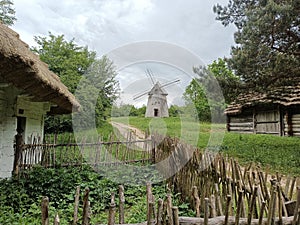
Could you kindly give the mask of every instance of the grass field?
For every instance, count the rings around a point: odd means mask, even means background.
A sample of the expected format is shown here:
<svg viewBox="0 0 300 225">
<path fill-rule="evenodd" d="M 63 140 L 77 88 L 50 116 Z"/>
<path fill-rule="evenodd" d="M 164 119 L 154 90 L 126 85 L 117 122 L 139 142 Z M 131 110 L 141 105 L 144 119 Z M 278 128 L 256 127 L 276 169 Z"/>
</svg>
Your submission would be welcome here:
<svg viewBox="0 0 300 225">
<path fill-rule="evenodd" d="M 247 134 L 229 133 L 225 131 L 225 125 L 221 124 L 199 123 L 191 119 L 183 118 L 176 118 L 172 117 L 163 119 L 159 118 L 149 118 L 135 117 L 123 118 L 112 118 L 113 121 L 127 123 L 140 129 L 151 133 L 156 132 L 173 137 L 177 137 L 204 150 L 210 142 L 210 146 L 220 150 L 225 154 L 238 158 L 241 163 L 245 163 L 254 162 L 258 163 L 263 167 L 270 167 L 271 170 L 286 174 L 300 175 L 300 138 L 290 137 L 281 137 L 269 135 L 259 135 Z"/>
</svg>

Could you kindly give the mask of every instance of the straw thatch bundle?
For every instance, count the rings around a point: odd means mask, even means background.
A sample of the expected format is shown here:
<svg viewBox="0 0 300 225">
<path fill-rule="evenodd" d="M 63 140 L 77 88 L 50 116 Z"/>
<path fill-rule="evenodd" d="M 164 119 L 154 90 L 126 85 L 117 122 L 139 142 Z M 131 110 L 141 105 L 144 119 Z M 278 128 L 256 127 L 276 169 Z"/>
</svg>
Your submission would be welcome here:
<svg viewBox="0 0 300 225">
<path fill-rule="evenodd" d="M 31 52 L 27 44 L 20 40 L 18 34 L 6 26 L 0 23 L 0 79 L 18 88 L 31 96 L 33 101 L 47 101 L 53 103 L 50 113 L 53 114 L 60 114 L 71 113 L 73 108 L 74 112 L 79 110 L 80 105 L 73 95 L 68 90 L 66 86 L 60 81 L 59 77 L 48 69 L 48 65 L 43 62 L 39 59 L 39 56 Z"/>
<path fill-rule="evenodd" d="M 288 85 L 275 88 L 266 90 L 264 93 L 260 92 L 254 92 L 245 94 L 241 94 L 238 98 L 227 107 L 224 114 L 230 115 L 234 115 L 239 114 L 245 109 L 254 106 L 258 105 L 275 104 L 281 105 L 286 107 L 296 105 L 300 105 L 300 81 L 294 78 L 294 85 Z"/>
</svg>

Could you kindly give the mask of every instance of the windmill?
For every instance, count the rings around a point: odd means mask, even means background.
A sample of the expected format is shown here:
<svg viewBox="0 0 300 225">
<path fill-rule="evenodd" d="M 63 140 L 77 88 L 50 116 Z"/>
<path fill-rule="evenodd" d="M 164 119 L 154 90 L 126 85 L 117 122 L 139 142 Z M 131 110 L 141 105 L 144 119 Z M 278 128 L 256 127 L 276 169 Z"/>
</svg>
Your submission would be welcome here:
<svg viewBox="0 0 300 225">
<path fill-rule="evenodd" d="M 164 84 L 160 84 L 160 82 L 155 82 L 153 75 L 151 70 L 147 69 L 145 73 L 149 76 L 153 86 L 150 90 L 137 95 L 135 95 L 133 99 L 136 100 L 142 97 L 147 94 L 148 94 L 148 100 L 146 110 L 145 117 L 169 117 L 167 98 L 168 93 L 165 91 L 164 87 L 168 86 L 175 83 L 179 82 L 180 80 L 178 79 L 168 82 Z"/>
</svg>

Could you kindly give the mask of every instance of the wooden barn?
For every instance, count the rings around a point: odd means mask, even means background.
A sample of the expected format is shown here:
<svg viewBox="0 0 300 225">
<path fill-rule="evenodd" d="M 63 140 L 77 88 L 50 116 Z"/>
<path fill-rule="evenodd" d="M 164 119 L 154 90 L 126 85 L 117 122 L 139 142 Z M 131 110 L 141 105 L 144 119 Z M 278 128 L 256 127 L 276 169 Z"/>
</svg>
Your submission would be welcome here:
<svg viewBox="0 0 300 225">
<path fill-rule="evenodd" d="M 227 130 L 230 132 L 249 133 L 260 134 L 269 134 L 281 136 L 300 136 L 300 82 L 295 82 L 295 85 L 285 86 L 261 93 L 250 93 L 241 95 L 232 103 L 226 108 L 225 113 L 227 116 Z"/>
<path fill-rule="evenodd" d="M 14 153 L 14 143 L 17 129 L 25 143 L 31 143 L 34 137 L 39 141 L 43 141 L 44 129 L 44 114 L 66 114 L 78 110 L 80 106 L 75 98 L 61 82 L 58 76 L 50 71 L 47 64 L 43 63 L 38 56 L 31 52 L 27 44 L 23 42 L 19 39 L 19 35 L 9 28 L 0 23 L 0 177 L 10 177 L 13 169 Z"/>
</svg>

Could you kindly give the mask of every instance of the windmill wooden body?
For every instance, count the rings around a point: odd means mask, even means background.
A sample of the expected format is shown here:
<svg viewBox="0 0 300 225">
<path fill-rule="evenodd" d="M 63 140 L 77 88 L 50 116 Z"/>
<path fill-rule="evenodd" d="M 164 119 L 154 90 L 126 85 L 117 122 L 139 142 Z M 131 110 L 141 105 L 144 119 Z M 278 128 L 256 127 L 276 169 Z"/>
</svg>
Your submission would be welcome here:
<svg viewBox="0 0 300 225">
<path fill-rule="evenodd" d="M 171 85 L 171 84 L 179 82 L 179 79 L 172 81 L 162 85 L 158 82 L 155 83 L 152 74 L 153 73 L 149 70 L 146 71 L 147 74 L 151 79 L 153 86 L 151 90 L 138 95 L 134 97 L 134 101 L 135 100 L 147 94 L 148 94 L 148 100 L 146 110 L 145 117 L 169 117 L 169 113 L 168 109 L 167 98 L 168 93 L 166 91 L 163 87 Z"/>
</svg>

